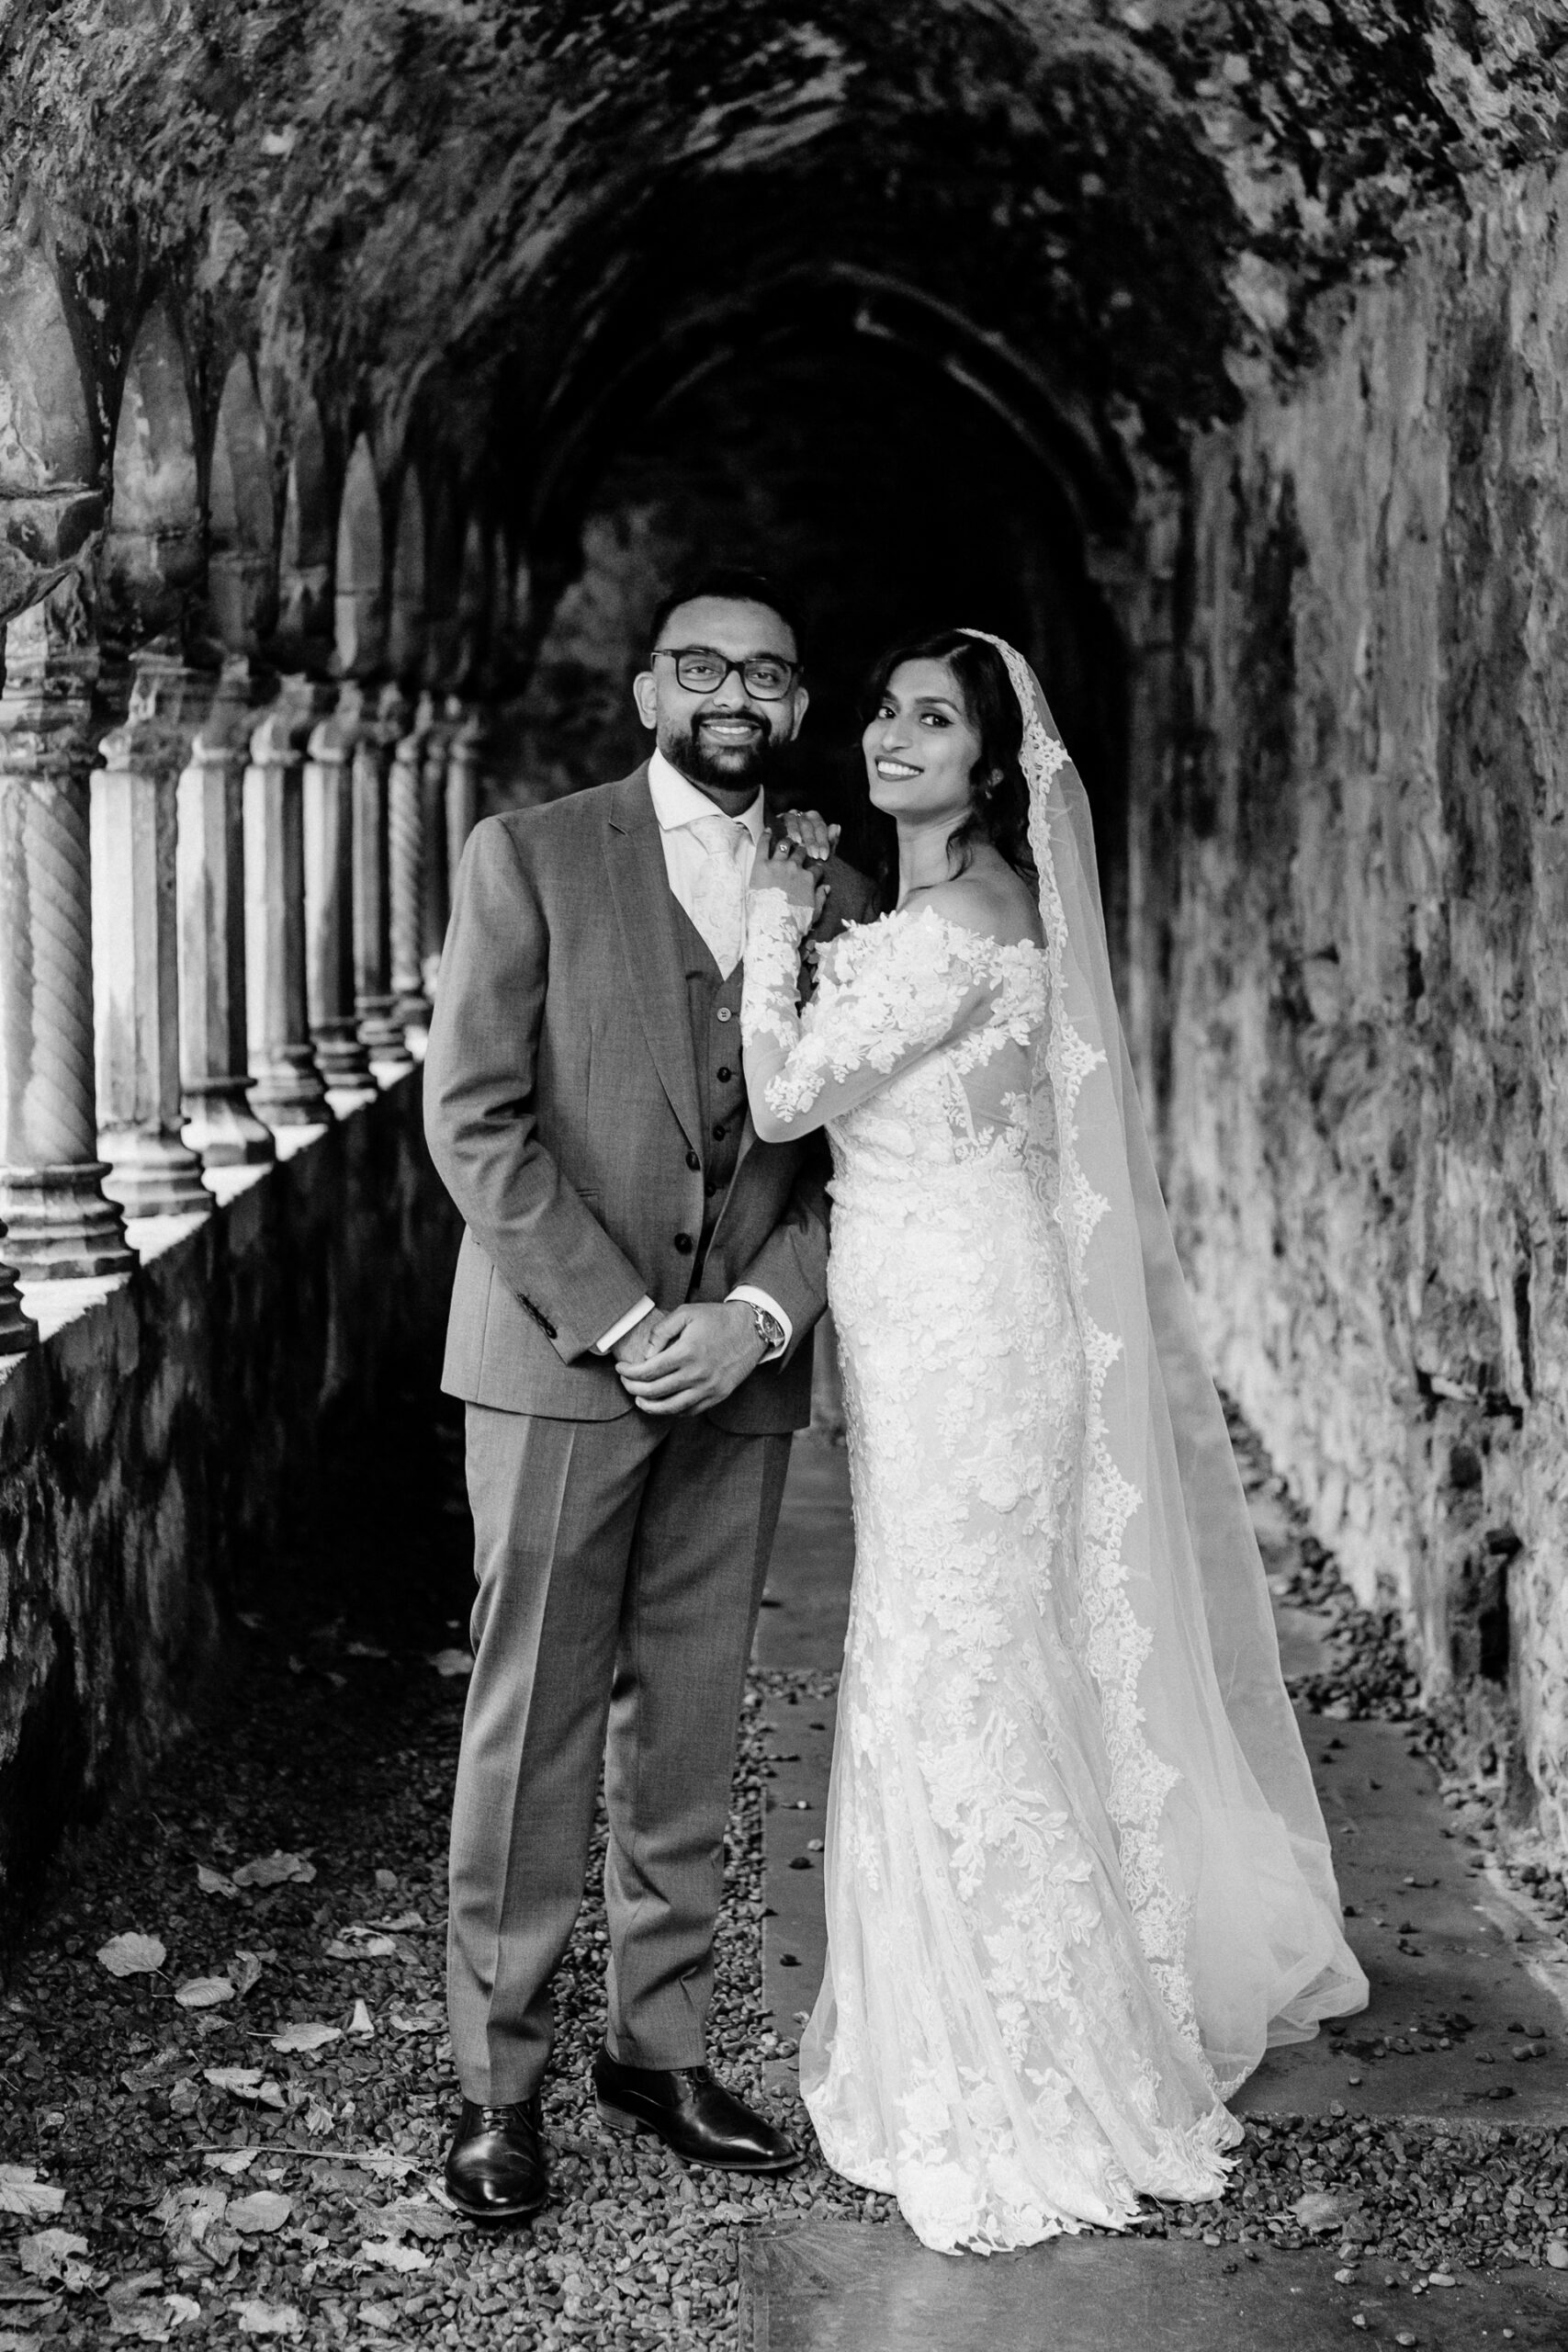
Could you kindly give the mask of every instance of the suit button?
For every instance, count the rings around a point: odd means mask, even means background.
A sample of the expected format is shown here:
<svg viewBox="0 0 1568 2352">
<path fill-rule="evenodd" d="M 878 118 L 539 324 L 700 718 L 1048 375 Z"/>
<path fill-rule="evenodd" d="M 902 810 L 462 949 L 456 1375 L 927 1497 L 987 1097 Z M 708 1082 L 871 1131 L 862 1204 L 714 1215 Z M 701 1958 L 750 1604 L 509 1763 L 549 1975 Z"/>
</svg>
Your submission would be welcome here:
<svg viewBox="0 0 1568 2352">
<path fill-rule="evenodd" d="M 733 1017 L 732 1008 L 721 1006 L 717 1008 L 716 1017 L 719 1023 L 728 1023 Z"/>
<path fill-rule="evenodd" d="M 722 1141 L 726 1136 L 726 1127 L 721 1124 L 715 1126 L 713 1130 L 714 1139 Z"/>
<path fill-rule="evenodd" d="M 727 1066 L 720 1066 L 716 1073 L 719 1082 L 728 1082 L 733 1075 L 731 1069 Z"/>
<path fill-rule="evenodd" d="M 716 1180 L 706 1180 L 705 1186 L 705 1194 L 711 1197 L 716 1193 L 718 1186 Z"/>
<path fill-rule="evenodd" d="M 688 1255 L 692 1253 L 694 1247 L 693 1239 L 688 1234 L 682 1232 L 675 1235 L 673 1238 L 673 1245 L 678 1254 Z"/>
<path fill-rule="evenodd" d="M 700 1170 L 701 1162 L 698 1155 L 694 1151 L 688 1150 L 686 1157 L 686 1165 L 689 1170 L 695 1172 Z"/>
</svg>

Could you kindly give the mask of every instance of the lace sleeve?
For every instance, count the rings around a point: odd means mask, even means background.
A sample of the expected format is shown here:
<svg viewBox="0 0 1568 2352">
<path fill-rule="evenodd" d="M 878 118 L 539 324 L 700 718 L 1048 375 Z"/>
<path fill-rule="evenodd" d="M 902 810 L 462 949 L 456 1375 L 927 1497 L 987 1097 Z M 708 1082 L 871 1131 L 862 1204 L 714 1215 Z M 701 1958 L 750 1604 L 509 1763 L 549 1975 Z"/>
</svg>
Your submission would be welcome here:
<svg viewBox="0 0 1568 2352">
<path fill-rule="evenodd" d="M 997 992 L 984 942 L 928 909 L 913 918 L 896 917 L 840 934 L 820 970 L 818 991 L 804 1016 L 795 1009 L 800 932 L 783 891 L 753 892 L 750 905 L 741 1018 L 748 1092 L 756 1132 L 766 1142 L 803 1135 L 845 1114 L 920 1056 L 986 1022 Z"/>
</svg>

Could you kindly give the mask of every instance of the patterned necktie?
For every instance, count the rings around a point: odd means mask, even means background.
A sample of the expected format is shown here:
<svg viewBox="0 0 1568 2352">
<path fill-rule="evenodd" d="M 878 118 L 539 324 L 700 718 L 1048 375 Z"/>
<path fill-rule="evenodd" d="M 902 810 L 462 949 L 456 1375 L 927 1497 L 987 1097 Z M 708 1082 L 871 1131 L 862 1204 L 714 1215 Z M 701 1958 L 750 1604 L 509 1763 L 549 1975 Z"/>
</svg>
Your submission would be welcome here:
<svg viewBox="0 0 1568 2352">
<path fill-rule="evenodd" d="M 743 821 L 717 813 L 692 820 L 688 829 L 698 840 L 705 854 L 695 883 L 691 915 L 725 978 L 740 960 L 743 950 L 746 895 L 754 849 L 751 834 Z"/>
</svg>

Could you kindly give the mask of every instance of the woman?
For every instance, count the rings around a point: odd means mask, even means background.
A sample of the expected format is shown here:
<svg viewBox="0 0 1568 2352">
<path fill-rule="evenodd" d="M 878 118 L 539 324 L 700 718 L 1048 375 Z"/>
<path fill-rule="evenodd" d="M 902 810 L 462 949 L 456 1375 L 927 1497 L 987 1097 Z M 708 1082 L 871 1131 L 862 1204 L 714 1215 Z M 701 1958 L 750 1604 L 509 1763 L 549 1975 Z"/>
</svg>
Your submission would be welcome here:
<svg viewBox="0 0 1568 2352">
<path fill-rule="evenodd" d="M 757 863 L 749 913 L 742 1029 L 751 1115 L 764 1138 L 828 1126 L 836 1166 L 829 1291 L 843 1363 L 858 1551 L 826 1839 L 829 1969 L 801 2049 L 801 2086 L 829 2162 L 857 2183 L 892 2193 L 928 2245 L 992 2251 L 1134 2216 L 1139 2193 L 1199 2200 L 1220 2195 L 1238 2128 L 1223 2103 L 1271 2044 L 1365 2004 L 1366 1982 L 1345 1940 L 1325 1833 L 1281 1679 L 1260 1563 L 1213 1387 L 1204 1369 L 1116 1021 L 1086 799 L 1029 666 L 999 640 L 952 630 L 886 659 L 863 742 L 870 797 L 898 826 L 897 904 L 822 953 L 815 999 L 797 1012 L 798 953 L 813 912 L 813 877 L 791 842 Z"/>
</svg>

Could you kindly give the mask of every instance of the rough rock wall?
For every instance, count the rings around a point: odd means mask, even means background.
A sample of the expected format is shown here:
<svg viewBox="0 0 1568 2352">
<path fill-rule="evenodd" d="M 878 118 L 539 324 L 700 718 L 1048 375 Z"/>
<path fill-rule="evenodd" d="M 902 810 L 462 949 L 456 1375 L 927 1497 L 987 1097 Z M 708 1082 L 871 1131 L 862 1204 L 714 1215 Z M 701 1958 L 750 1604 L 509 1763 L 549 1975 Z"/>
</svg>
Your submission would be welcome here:
<svg viewBox="0 0 1568 2352">
<path fill-rule="evenodd" d="M 45 1862 L 62 1827 L 91 1810 L 171 1738 L 218 1647 L 224 1615 L 310 1495 L 324 1414 L 365 1415 L 389 1381 L 431 1385 L 458 1228 L 423 1148 L 417 1073 L 287 1161 L 265 1170 L 195 1231 L 147 1258 L 131 1280 L 63 1320 L 40 1345 L 0 1369 L 0 1917 Z"/>
<path fill-rule="evenodd" d="M 1568 1845 L 1568 171 L 1520 175 L 1475 198 L 1467 224 L 1433 230 L 1397 277 L 1356 297 L 1309 379 L 1203 445 L 1197 468 L 1185 638 L 1190 732 L 1174 788 L 1182 853 L 1170 933 L 1168 1170 L 1172 1203 L 1217 1370 L 1252 1415 L 1363 1597 L 1395 1595 L 1416 1636 L 1427 1690 L 1510 1783 L 1516 1815 Z"/>
</svg>

